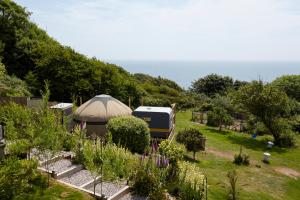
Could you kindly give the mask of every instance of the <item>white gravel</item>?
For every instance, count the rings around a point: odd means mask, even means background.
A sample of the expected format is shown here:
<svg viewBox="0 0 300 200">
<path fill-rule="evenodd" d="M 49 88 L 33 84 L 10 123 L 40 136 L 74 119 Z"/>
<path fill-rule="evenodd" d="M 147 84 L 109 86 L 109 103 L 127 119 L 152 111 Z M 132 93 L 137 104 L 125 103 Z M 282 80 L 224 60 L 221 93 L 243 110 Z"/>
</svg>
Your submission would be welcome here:
<svg viewBox="0 0 300 200">
<path fill-rule="evenodd" d="M 88 170 L 83 170 L 76 172 L 77 173 L 71 175 L 67 177 L 62 178 L 61 180 L 65 182 L 76 186 L 80 186 L 88 182 L 93 180 L 93 178 L 91 174 Z"/>
<path fill-rule="evenodd" d="M 102 190 L 102 194 L 103 194 L 108 197 L 112 196 L 113 195 L 123 188 L 127 184 L 121 183 L 104 182 L 103 183 Z M 97 193 L 101 194 L 101 183 L 98 183 L 96 187 L 96 191 Z M 91 188 L 88 188 L 88 190 L 93 191 L 93 187 L 89 187 Z"/>
<path fill-rule="evenodd" d="M 71 161 L 66 159 L 61 159 L 63 160 L 59 160 L 53 163 L 49 164 L 49 170 L 52 171 L 56 171 L 54 172 L 59 173 L 69 169 L 70 168 L 74 166 Z"/>
</svg>

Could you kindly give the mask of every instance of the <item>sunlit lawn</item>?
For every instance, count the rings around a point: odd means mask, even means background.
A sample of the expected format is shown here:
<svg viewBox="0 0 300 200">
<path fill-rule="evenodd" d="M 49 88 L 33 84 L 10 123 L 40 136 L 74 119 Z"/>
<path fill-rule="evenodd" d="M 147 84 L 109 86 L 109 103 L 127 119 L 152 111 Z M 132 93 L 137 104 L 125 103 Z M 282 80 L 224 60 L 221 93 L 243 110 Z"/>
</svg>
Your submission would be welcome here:
<svg viewBox="0 0 300 200">
<path fill-rule="evenodd" d="M 30 200 L 93 200 L 94 198 L 89 194 L 70 187 L 60 183 L 55 180 L 51 180 L 50 185 L 50 187 L 45 190 L 42 190 L 35 195 L 31 196 L 30 195 Z"/>
<path fill-rule="evenodd" d="M 197 153 L 197 161 L 196 163 L 207 176 L 209 185 L 209 199 L 226 199 L 227 197 L 229 184 L 228 185 L 227 172 L 232 169 L 236 169 L 238 173 L 238 183 L 240 190 L 240 199 L 280 199 L 295 200 L 300 198 L 300 181 L 286 176 L 274 171 L 274 168 L 279 167 L 288 167 L 295 170 L 300 171 L 300 148 L 286 149 L 275 147 L 270 150 L 266 148 L 266 142 L 273 138 L 269 136 L 259 137 L 253 140 L 249 134 L 228 131 L 224 132 L 219 132 L 213 128 L 196 124 L 190 121 L 191 117 L 191 111 L 177 113 L 176 122 L 176 130 L 178 131 L 187 127 L 198 127 L 207 139 L 206 146 L 222 152 L 229 152 L 233 154 L 238 153 L 241 145 L 243 146 L 243 152 L 250 155 L 251 166 L 235 166 L 230 159 L 220 157 L 207 153 Z M 269 165 L 262 163 L 263 153 L 267 151 L 271 154 L 271 162 Z M 298 134 L 297 139 L 298 144 L 300 144 L 300 137 Z M 187 153 L 187 156 L 192 157 L 192 153 Z"/>
</svg>

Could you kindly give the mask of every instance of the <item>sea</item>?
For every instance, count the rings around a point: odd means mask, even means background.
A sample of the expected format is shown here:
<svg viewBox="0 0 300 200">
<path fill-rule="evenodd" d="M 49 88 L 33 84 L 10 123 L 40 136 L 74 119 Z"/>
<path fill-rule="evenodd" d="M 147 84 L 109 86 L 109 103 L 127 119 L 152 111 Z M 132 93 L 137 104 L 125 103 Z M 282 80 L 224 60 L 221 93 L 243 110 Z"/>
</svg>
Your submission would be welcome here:
<svg viewBox="0 0 300 200">
<path fill-rule="evenodd" d="M 158 61 L 150 60 L 152 61 L 130 60 L 110 60 L 106 62 L 115 64 L 122 67 L 131 73 L 144 73 L 156 77 L 160 76 L 174 81 L 182 87 L 188 89 L 193 81 L 212 73 L 229 76 L 235 80 L 250 81 L 259 79 L 265 82 L 270 82 L 280 76 L 293 74 L 300 75 L 300 62 L 282 62 L 284 61 L 277 62 L 273 61 L 257 62 L 252 61 L 248 62 L 243 61 Z"/>
</svg>

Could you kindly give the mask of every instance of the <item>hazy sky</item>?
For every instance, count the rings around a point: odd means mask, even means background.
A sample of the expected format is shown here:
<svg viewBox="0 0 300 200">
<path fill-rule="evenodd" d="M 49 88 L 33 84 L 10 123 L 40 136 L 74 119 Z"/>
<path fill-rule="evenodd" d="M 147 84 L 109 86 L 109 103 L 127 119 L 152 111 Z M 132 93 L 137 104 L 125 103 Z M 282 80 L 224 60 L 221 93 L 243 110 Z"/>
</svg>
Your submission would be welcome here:
<svg viewBox="0 0 300 200">
<path fill-rule="evenodd" d="M 17 0 L 16 2 L 24 6 L 33 13 L 31 19 L 48 32 L 53 37 L 63 44 L 71 47 L 84 54 L 106 60 L 124 59 L 143 60 L 252 60 L 258 61 L 265 60 L 275 61 L 279 60 L 292 61 L 300 60 L 300 0 L 294 0 L 53 0 L 49 1 L 35 0 Z"/>
</svg>

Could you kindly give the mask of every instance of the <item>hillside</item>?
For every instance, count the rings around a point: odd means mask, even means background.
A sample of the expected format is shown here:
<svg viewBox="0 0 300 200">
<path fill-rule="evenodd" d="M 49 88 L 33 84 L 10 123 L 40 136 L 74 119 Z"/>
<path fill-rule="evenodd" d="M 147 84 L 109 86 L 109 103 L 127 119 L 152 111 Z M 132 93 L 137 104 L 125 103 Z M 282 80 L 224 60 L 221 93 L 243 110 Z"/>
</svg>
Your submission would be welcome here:
<svg viewBox="0 0 300 200">
<path fill-rule="evenodd" d="M 180 103 L 184 92 L 177 84 L 166 79 L 154 78 L 147 75 L 147 79 L 152 80 L 144 82 L 139 75 L 132 75 L 122 68 L 113 64 L 103 62 L 94 58 L 90 58 L 77 52 L 71 48 L 63 45 L 52 38 L 29 19 L 30 13 L 24 8 L 9 0 L 4 0 L 0 2 L 0 31 L 0 46 L 4 47 L 1 54 L 2 62 L 5 66 L 8 73 L 26 81 L 30 89 L 31 95 L 40 95 L 40 90 L 43 89 L 44 81 L 49 81 L 51 93 L 51 100 L 60 101 L 67 101 L 78 100 L 79 96 L 84 101 L 94 96 L 94 95 L 103 93 L 112 95 L 127 104 L 130 98 L 131 105 L 138 106 L 142 102 L 149 103 L 152 105 L 168 105 L 175 102 Z M 167 97 L 171 94 L 172 98 Z"/>
</svg>

